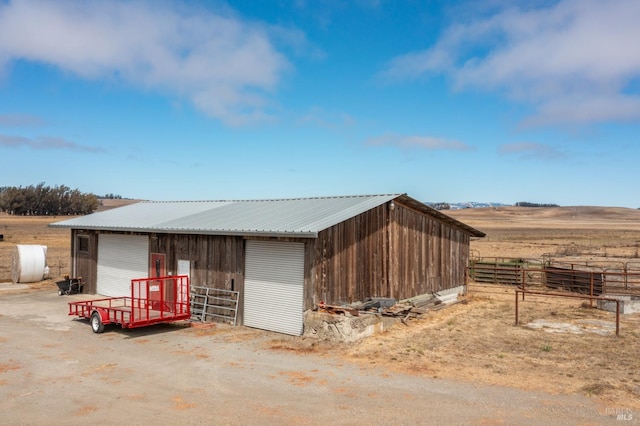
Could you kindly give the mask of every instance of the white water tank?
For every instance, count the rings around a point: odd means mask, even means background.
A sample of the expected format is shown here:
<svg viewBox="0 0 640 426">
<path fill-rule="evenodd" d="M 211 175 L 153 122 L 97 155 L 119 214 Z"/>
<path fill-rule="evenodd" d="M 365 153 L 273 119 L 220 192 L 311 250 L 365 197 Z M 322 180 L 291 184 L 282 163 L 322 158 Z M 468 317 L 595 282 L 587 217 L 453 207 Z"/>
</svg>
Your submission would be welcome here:
<svg viewBox="0 0 640 426">
<path fill-rule="evenodd" d="M 48 275 L 49 271 L 46 260 L 47 246 L 39 245 L 16 245 L 13 255 L 12 262 L 12 281 L 15 283 L 25 283 L 41 281 Z"/>
</svg>

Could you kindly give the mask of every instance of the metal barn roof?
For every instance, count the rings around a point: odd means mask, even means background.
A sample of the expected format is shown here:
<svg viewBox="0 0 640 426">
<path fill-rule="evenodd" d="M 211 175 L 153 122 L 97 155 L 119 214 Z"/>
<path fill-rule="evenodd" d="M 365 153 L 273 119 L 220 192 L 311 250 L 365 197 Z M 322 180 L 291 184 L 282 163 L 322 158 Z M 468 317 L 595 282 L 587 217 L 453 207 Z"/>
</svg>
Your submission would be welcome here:
<svg viewBox="0 0 640 426">
<path fill-rule="evenodd" d="M 315 237 L 323 230 L 395 199 L 405 202 L 445 221 L 458 226 L 479 237 L 484 234 L 405 195 L 395 194 L 385 195 L 372 195 L 264 200 L 215 201 L 186 201 L 162 202 L 146 201 L 51 224 L 52 227 L 64 227 L 78 229 L 90 229 L 141 232 L 186 233 L 224 235 L 239 235 Z"/>
</svg>

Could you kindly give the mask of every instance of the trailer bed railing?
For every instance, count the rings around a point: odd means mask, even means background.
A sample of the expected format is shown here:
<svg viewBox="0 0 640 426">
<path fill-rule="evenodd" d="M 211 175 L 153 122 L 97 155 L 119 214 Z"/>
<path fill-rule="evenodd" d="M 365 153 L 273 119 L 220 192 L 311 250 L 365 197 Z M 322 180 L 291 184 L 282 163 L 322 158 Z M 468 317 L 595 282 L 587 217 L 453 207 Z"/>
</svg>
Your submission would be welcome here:
<svg viewBox="0 0 640 426">
<path fill-rule="evenodd" d="M 143 278 L 131 280 L 131 296 L 112 297 L 75 302 L 69 302 L 69 314 L 89 319 L 96 310 L 102 314 L 102 322 L 106 324 L 111 323 L 119 324 L 124 328 L 139 327 L 156 323 L 189 319 L 191 315 L 189 280 L 188 276 L 173 276 L 169 277 Z"/>
</svg>

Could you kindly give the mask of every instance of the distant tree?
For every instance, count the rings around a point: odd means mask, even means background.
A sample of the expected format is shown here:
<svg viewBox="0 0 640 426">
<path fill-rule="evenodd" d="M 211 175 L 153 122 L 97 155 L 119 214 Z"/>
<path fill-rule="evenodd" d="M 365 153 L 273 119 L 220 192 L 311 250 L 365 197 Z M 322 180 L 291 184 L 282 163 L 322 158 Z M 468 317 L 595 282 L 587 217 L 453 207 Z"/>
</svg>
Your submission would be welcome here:
<svg viewBox="0 0 640 426">
<path fill-rule="evenodd" d="M 94 194 L 81 192 L 77 189 L 72 190 L 64 185 L 53 187 L 45 186 L 44 182 L 35 186 L 31 185 L 26 187 L 0 187 L 0 210 L 13 215 L 79 215 L 91 213 L 97 209 L 98 205 L 98 199 Z"/>
<path fill-rule="evenodd" d="M 100 198 L 107 199 L 122 199 L 122 196 L 111 193 L 109 193 Z"/>
<path fill-rule="evenodd" d="M 521 201 L 523 202 L 517 202 L 514 206 L 521 207 L 559 207 L 559 205 L 555 204 L 547 204 L 537 203 L 527 202 Z"/>
</svg>

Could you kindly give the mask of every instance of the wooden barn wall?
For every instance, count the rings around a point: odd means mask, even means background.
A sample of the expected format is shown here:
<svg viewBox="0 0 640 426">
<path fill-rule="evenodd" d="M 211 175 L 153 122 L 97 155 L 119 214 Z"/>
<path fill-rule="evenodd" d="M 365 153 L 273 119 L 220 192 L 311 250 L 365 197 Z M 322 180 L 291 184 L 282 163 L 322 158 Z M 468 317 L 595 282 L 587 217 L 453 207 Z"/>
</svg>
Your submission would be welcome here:
<svg viewBox="0 0 640 426">
<path fill-rule="evenodd" d="M 394 210 L 390 210 L 389 245 L 390 275 L 390 297 L 401 299 L 463 285 L 465 281 L 465 270 L 469 259 L 470 241 L 469 234 L 396 202 Z"/>
<path fill-rule="evenodd" d="M 240 295 L 238 306 L 238 325 L 243 323 L 245 252 L 245 238 L 237 236 L 222 236 L 152 233 L 149 237 L 149 252 L 165 254 L 166 258 L 166 272 L 176 273 L 179 260 L 191 260 L 191 285 L 239 291 Z M 81 230 L 72 230 L 72 261 L 76 262 L 76 269 L 86 271 L 84 278 L 89 285 L 85 292 L 95 293 L 97 278 L 98 239 L 99 233 L 112 233 L 107 231 Z M 312 299 L 311 285 L 313 278 L 310 273 L 309 265 L 313 264 L 314 253 L 312 239 L 306 238 L 266 238 L 256 237 L 251 239 L 276 241 L 301 242 L 305 244 L 304 298 Z M 74 242 L 78 233 L 90 236 L 90 255 L 77 255 L 74 249 Z M 311 309 L 313 304 L 304 306 Z"/>
<path fill-rule="evenodd" d="M 244 274 L 244 238 L 235 236 L 221 236 L 186 234 L 172 234 L 156 233 L 150 235 L 150 253 L 162 253 L 166 255 L 166 268 L 168 272 L 176 273 L 179 260 L 191 260 L 191 285 L 205 287 L 239 291 L 240 295 L 238 306 L 238 323 L 242 324 L 243 314 Z"/>
<path fill-rule="evenodd" d="M 386 296 L 389 292 L 387 276 L 387 247 L 386 224 L 388 219 L 387 206 L 382 205 L 320 232 L 311 249 L 314 254 L 307 257 L 313 261 L 310 273 L 312 290 L 306 300 L 306 306 L 310 307 L 322 301 L 329 303 L 348 303 L 362 299 L 368 296 Z"/>
<path fill-rule="evenodd" d="M 151 233 L 149 237 L 149 245 L 150 253 L 161 253 L 166 255 L 166 272 L 177 273 L 178 260 L 191 260 L 191 281 L 192 285 L 231 290 L 233 281 L 233 290 L 239 291 L 242 298 L 244 288 L 244 241 L 242 237 Z M 97 278 L 98 238 L 99 233 L 111 233 L 106 231 L 84 230 L 73 229 L 71 235 L 71 254 L 77 274 L 82 275 L 88 285 L 85 291 L 89 293 L 95 293 Z M 90 251 L 88 256 L 76 252 L 75 247 L 77 234 L 88 235 L 90 239 Z M 242 319 L 242 300 L 240 300 L 238 315 L 239 324 Z"/>
<path fill-rule="evenodd" d="M 321 232 L 312 249 L 315 254 L 307 256 L 312 265 L 310 269 L 311 289 L 306 299 L 307 308 L 321 301 L 328 303 L 349 303 L 373 296 L 401 299 L 454 287 L 464 284 L 465 269 L 469 256 L 470 236 L 466 233 L 396 202 L 393 210 L 387 203 Z"/>
<path fill-rule="evenodd" d="M 232 290 L 232 281 L 235 290 L 244 283 L 244 241 L 241 237 L 186 234 L 173 234 L 155 233 L 150 235 L 149 247 L 151 253 L 162 253 L 166 255 L 166 267 L 169 272 L 176 273 L 179 260 L 189 260 L 191 264 L 191 285 Z"/>
</svg>

